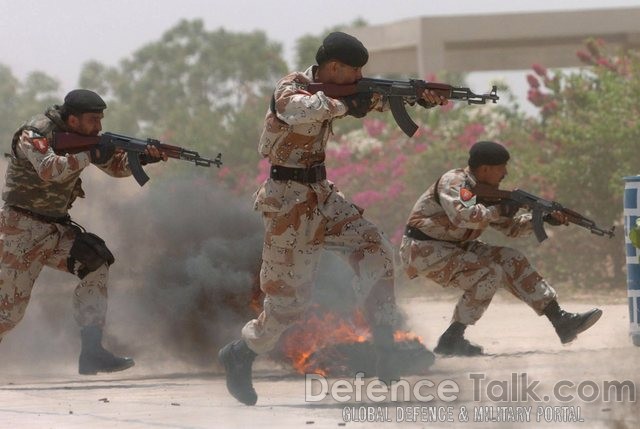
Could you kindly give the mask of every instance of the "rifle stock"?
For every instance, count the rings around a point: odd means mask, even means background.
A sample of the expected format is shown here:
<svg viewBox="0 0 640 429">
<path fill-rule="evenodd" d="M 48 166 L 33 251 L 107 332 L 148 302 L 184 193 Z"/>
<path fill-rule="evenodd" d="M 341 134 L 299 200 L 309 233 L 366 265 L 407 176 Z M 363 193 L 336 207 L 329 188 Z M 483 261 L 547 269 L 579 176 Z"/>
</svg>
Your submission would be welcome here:
<svg viewBox="0 0 640 429">
<path fill-rule="evenodd" d="M 101 136 L 86 136 L 74 133 L 58 132 L 54 134 L 54 138 L 51 145 L 55 153 L 59 155 L 66 154 L 64 153 L 75 154 L 90 150 L 90 148 L 100 143 Z"/>
</svg>

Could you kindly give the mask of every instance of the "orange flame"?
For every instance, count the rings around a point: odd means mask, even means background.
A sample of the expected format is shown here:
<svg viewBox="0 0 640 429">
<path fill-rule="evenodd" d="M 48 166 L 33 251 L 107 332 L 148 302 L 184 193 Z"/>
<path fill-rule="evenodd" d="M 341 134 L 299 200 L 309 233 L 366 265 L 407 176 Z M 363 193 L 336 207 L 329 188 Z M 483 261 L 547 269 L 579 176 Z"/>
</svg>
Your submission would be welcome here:
<svg viewBox="0 0 640 429">
<path fill-rule="evenodd" d="M 367 341 L 371 334 L 363 315 L 357 311 L 351 320 L 332 312 L 323 313 L 322 318 L 313 312 L 307 318 L 297 324 L 288 331 L 283 339 L 281 350 L 286 359 L 290 361 L 295 370 L 300 373 L 315 373 L 326 376 L 326 371 L 321 368 L 314 367 L 309 359 L 313 353 L 325 347 L 339 343 L 353 343 Z"/>
<path fill-rule="evenodd" d="M 371 339 L 371 333 L 370 328 L 362 312 L 356 311 L 352 317 L 346 317 L 334 312 L 328 311 L 324 312 L 317 306 L 311 306 L 307 316 L 285 333 L 281 340 L 279 351 L 284 359 L 289 362 L 297 372 L 302 374 L 311 373 L 327 376 L 329 368 L 322 368 L 318 366 L 317 359 L 313 359 L 314 353 L 326 347 L 338 344 L 361 343 Z M 415 341 L 423 343 L 422 338 L 410 332 L 398 330 L 394 334 L 394 342 Z"/>
<path fill-rule="evenodd" d="M 416 340 L 421 343 L 424 343 L 423 338 L 411 332 L 398 330 L 394 332 L 394 341 L 397 342 L 410 341 L 414 341 Z"/>
</svg>

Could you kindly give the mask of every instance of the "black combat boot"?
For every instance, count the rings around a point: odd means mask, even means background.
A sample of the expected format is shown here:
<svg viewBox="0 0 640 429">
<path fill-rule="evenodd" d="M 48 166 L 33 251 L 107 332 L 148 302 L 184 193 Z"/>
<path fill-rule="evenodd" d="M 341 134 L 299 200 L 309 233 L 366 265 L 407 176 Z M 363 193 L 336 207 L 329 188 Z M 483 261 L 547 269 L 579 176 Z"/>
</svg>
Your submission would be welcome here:
<svg viewBox="0 0 640 429">
<path fill-rule="evenodd" d="M 555 329 L 557 334 L 561 340 L 562 344 L 566 344 L 576 339 L 577 335 L 591 327 L 598 321 L 602 314 L 602 310 L 595 308 L 583 313 L 568 313 L 560 308 L 556 300 L 552 300 L 547 306 L 543 312 L 551 322 Z"/>
<path fill-rule="evenodd" d="M 394 341 L 392 326 L 387 325 L 385 326 L 380 325 L 373 327 L 372 332 L 373 342 L 376 355 L 376 375 L 380 381 L 389 386 L 395 381 L 398 381 L 400 377 L 400 364 L 396 355 Z"/>
<path fill-rule="evenodd" d="M 257 395 L 252 384 L 252 364 L 257 354 L 250 349 L 244 340 L 240 339 L 232 342 L 223 347 L 218 354 L 219 361 L 224 365 L 226 374 L 226 385 L 230 394 L 239 401 L 247 405 L 255 405 L 257 401 Z"/>
<path fill-rule="evenodd" d="M 81 329 L 81 352 L 79 358 L 79 373 L 83 375 L 94 375 L 100 372 L 112 372 L 121 371 L 132 367 L 135 363 L 132 358 L 124 357 L 118 357 L 103 348 L 102 343 L 102 328 L 99 326 L 86 326 Z"/>
<path fill-rule="evenodd" d="M 477 356 L 483 354 L 483 348 L 470 342 L 464 338 L 464 332 L 467 326 L 457 321 L 452 323 L 439 339 L 439 340 L 434 352 L 439 354 L 453 356 Z"/>
</svg>

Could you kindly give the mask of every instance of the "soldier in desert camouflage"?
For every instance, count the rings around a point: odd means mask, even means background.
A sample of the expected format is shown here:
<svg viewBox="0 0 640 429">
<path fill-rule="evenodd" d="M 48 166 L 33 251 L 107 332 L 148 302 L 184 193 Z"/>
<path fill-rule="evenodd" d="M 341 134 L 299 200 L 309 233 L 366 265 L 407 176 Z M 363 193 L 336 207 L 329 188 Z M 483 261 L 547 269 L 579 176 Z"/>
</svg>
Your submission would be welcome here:
<svg viewBox="0 0 640 429">
<path fill-rule="evenodd" d="M 16 131 L 12 139 L 10 156 L 2 197 L 5 203 L 0 212 L 0 339 L 16 326 L 24 315 L 35 282 L 44 266 L 75 274 L 81 279 L 73 294 L 73 316 L 81 328 L 82 347 L 79 359 L 79 371 L 82 375 L 124 370 L 134 365 L 132 358 L 117 357 L 102 347 L 102 333 L 107 307 L 107 282 L 109 265 L 114 262 L 113 255 L 99 237 L 86 231 L 70 219 L 68 211 L 76 199 L 84 197 L 80 176 L 81 172 L 92 163 L 111 176 L 122 177 L 131 175 L 126 154 L 100 144 L 85 152 L 61 155 L 56 154 L 49 144 L 55 132 L 70 132 L 86 135 L 97 135 L 102 129 L 101 122 L 106 104 L 98 94 L 82 88 L 67 93 L 62 105 L 48 108 L 45 112 L 30 119 Z M 143 163 L 157 161 L 167 156 L 152 148 L 140 157 Z"/>
<path fill-rule="evenodd" d="M 393 286 L 393 248 L 377 227 L 362 216 L 362 210 L 346 199 L 326 177 L 324 162 L 326 144 L 332 133 L 332 120 L 349 115 L 360 118 L 372 110 L 386 109 L 387 100 L 368 94 L 358 94 L 341 99 L 328 98 L 322 91 L 312 94 L 304 90 L 312 82 L 340 84 L 351 84 L 362 78 L 361 69 L 368 61 L 368 52 L 359 40 L 345 33 L 333 32 L 326 37 L 316 56 L 317 64 L 304 72 L 294 72 L 280 80 L 277 84 L 259 144 L 259 152 L 271 162 L 270 176 L 256 193 L 255 209 L 262 212 L 265 227 L 262 268 L 260 273 L 261 289 L 265 294 L 264 309 L 258 318 L 247 323 L 242 331 L 242 338 L 222 348 L 218 356 L 225 367 L 229 392 L 238 400 L 249 405 L 256 404 L 257 396 L 252 384 L 251 367 L 255 357 L 272 349 L 283 331 L 301 316 L 309 302 L 320 255 L 323 249 L 335 250 L 351 265 L 357 275 L 353 282 L 353 288 L 370 324 L 377 355 L 377 377 L 386 382 L 397 377 L 397 369 L 387 365 L 393 344 L 393 324 L 396 311 Z M 445 104 L 447 100 L 426 91 L 418 102 L 426 107 Z"/>
<path fill-rule="evenodd" d="M 440 338 L 434 352 L 446 355 L 472 356 L 482 354 L 482 348 L 463 338 L 465 329 L 479 320 L 499 287 L 504 287 L 536 312 L 549 318 L 563 344 L 573 341 L 579 333 L 589 328 L 600 318 L 602 311 L 596 308 L 584 313 L 569 313 L 561 310 L 556 299 L 556 292 L 540 274 L 535 271 L 525 256 L 515 249 L 489 245 L 477 239 L 489 225 L 510 237 L 526 236 L 532 232 L 531 214 L 527 213 L 516 215 L 519 208 L 507 202 L 494 205 L 482 205 L 471 190 L 478 183 L 498 187 L 507 173 L 507 162 L 510 156 L 506 148 L 496 142 L 478 142 L 470 148 L 468 167 L 446 172 L 418 199 L 409 217 L 400 250 L 401 261 L 409 278 L 424 276 L 443 286 L 460 288 L 464 291 L 454 311 L 452 323 Z M 560 212 L 554 212 L 544 220 L 553 225 L 567 224 L 566 217 Z"/>
</svg>

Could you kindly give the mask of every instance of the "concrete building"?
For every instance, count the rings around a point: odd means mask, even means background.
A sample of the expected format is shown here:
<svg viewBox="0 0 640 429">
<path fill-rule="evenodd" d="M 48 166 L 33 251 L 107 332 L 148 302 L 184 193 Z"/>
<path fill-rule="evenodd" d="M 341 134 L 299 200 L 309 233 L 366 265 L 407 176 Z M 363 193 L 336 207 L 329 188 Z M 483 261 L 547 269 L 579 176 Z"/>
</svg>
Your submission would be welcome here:
<svg viewBox="0 0 640 429">
<path fill-rule="evenodd" d="M 640 7 L 628 8 L 479 15 L 420 17 L 386 24 L 355 28 L 346 30 L 364 42 L 371 54 L 365 73 L 370 75 L 390 73 L 399 73 L 419 77 L 442 71 L 464 72 L 498 70 L 519 70 L 530 69 L 532 64 L 539 63 L 549 67 L 569 67 L 581 65 L 575 53 L 584 47 L 584 41 L 590 37 L 601 38 L 612 46 L 640 49 Z"/>
</svg>

